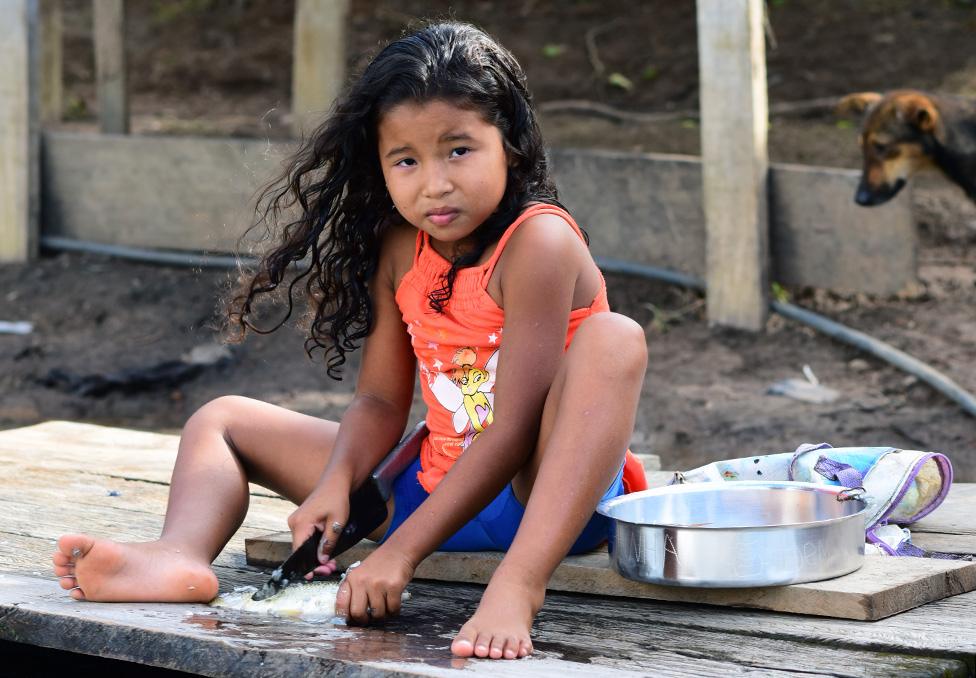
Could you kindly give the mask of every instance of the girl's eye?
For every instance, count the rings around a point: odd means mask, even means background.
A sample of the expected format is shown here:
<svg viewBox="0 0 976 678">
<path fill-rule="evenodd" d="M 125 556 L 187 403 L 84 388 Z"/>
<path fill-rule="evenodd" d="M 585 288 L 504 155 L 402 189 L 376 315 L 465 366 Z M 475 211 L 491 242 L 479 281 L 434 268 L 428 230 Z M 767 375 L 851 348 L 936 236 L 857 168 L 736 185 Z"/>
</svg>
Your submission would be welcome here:
<svg viewBox="0 0 976 678">
<path fill-rule="evenodd" d="M 394 163 L 394 166 L 405 167 L 410 167 L 415 165 L 416 161 L 412 158 L 404 158 Z"/>
<path fill-rule="evenodd" d="M 465 155 L 471 150 L 467 147 L 459 147 L 452 149 L 451 154 L 452 157 L 457 157 Z"/>
</svg>

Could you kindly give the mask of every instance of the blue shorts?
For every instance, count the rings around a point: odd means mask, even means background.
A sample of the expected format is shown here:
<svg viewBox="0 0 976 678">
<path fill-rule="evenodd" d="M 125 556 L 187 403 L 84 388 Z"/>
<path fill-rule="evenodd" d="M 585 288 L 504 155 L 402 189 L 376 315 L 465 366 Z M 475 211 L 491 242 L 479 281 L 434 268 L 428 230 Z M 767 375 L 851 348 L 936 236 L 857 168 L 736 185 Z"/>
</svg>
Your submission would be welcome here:
<svg viewBox="0 0 976 678">
<path fill-rule="evenodd" d="M 490 503 L 474 518 L 462 527 L 438 549 L 444 551 L 507 551 L 513 541 L 525 510 L 514 494 L 510 482 L 495 499 Z M 390 526 L 380 541 L 385 541 L 419 506 L 429 496 L 416 478 L 421 466 L 419 457 L 395 480 L 393 490 L 395 509 Z M 570 555 L 592 550 L 607 540 L 610 532 L 610 520 L 595 512 L 570 550 Z M 601 500 L 601 502 L 624 494 L 622 466 Z"/>
</svg>

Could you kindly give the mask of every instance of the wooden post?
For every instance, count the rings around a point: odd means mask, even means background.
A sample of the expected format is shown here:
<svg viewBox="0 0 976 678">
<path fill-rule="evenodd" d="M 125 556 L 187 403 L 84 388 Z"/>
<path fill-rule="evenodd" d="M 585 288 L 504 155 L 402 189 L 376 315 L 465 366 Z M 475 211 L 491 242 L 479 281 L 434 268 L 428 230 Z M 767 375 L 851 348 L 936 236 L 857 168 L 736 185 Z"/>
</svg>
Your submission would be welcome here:
<svg viewBox="0 0 976 678">
<path fill-rule="evenodd" d="M 60 121 L 63 109 L 62 37 L 62 17 L 61 0 L 40 0 L 40 38 L 41 42 L 40 111 L 40 118 L 43 123 Z"/>
<path fill-rule="evenodd" d="M 345 40 L 348 0 L 295 0 L 292 100 L 292 131 L 297 135 L 310 131 L 328 110 L 340 92 L 345 79 Z"/>
<path fill-rule="evenodd" d="M 754 331 L 763 329 L 768 312 L 767 100 L 763 24 L 764 0 L 697 0 L 704 204 L 706 224 L 707 307 L 709 322 Z"/>
<path fill-rule="evenodd" d="M 36 255 L 38 244 L 38 182 L 39 178 L 37 121 L 38 9 L 37 0 L 5 0 L 0 3 L 0 117 L 0 262 L 24 262 Z"/>
<path fill-rule="evenodd" d="M 98 107 L 99 111 L 100 128 L 103 133 L 127 134 L 129 130 L 129 115 L 124 42 L 124 0 L 94 0 L 94 35 Z"/>
</svg>

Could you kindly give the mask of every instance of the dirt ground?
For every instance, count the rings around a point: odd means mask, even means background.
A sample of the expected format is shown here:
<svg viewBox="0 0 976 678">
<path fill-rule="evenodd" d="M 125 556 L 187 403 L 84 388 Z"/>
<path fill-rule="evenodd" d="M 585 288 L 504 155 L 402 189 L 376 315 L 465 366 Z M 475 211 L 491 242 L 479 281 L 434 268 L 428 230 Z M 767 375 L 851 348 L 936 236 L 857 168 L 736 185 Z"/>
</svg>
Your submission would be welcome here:
<svg viewBox="0 0 976 678">
<path fill-rule="evenodd" d="M 239 393 L 336 419 L 350 399 L 356 361 L 342 382 L 329 381 L 320 362 L 310 363 L 302 349 L 302 334 L 293 327 L 231 347 L 228 359 L 190 374 L 175 375 L 172 362 L 155 374 L 169 374 L 138 391 L 94 389 L 86 395 L 76 377 L 144 369 L 177 360 L 195 347 L 213 343 L 216 300 L 229 282 L 228 271 L 161 267 L 89 255 L 48 253 L 32 264 L 0 266 L 0 320 L 33 322 L 30 335 L 0 334 L 0 428 L 59 418 L 175 432 L 197 407 L 220 394 Z M 759 336 L 708 328 L 699 295 L 657 283 L 610 275 L 608 283 L 612 307 L 645 324 L 651 358 L 633 442 L 634 451 L 659 453 L 666 468 L 689 468 L 717 458 L 790 450 L 802 442 L 828 441 L 835 445 L 880 445 L 944 451 L 952 459 L 960 479 L 976 482 L 976 420 L 950 401 L 896 369 L 774 315 Z M 524 64 L 538 103 L 584 98 L 634 112 L 678 112 L 673 120 L 651 124 L 624 123 L 557 112 L 542 116 L 550 144 L 697 154 L 698 123 L 683 112 L 697 107 L 697 71 L 693 2 L 561 1 L 368 2 L 352 0 L 348 56 L 351 68 L 360 67 L 381 40 L 397 35 L 405 23 L 419 16 L 450 16 L 473 21 L 493 32 Z M 133 132 L 147 134 L 241 135 L 279 138 L 287 135 L 292 3 L 251 0 L 176 0 L 128 3 Z M 769 93 L 772 104 L 838 96 L 856 90 L 910 87 L 976 95 L 976 9 L 971 1 L 770 1 Z M 795 302 L 889 342 L 938 368 L 976 393 L 976 208 L 936 176 L 917 182 L 914 201 L 919 230 L 919 291 L 891 299 L 838 295 L 819 290 L 789 290 Z M 769 150 L 774 161 L 854 167 L 859 164 L 855 129 L 823 109 L 798 115 L 772 117 Z M 92 129 L 95 108 L 88 0 L 65 0 L 66 129 Z M 804 364 L 841 396 L 829 404 L 810 404 L 766 393 L 773 382 L 800 375 Z"/>
</svg>

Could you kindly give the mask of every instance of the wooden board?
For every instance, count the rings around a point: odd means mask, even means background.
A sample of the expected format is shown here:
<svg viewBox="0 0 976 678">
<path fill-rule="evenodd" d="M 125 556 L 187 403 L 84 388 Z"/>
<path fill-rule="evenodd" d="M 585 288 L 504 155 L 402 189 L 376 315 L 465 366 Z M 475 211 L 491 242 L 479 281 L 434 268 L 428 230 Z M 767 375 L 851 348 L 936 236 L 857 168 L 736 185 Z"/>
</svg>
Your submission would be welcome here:
<svg viewBox="0 0 976 678">
<path fill-rule="evenodd" d="M 22 262 L 36 256 L 38 239 L 39 153 L 37 127 L 39 84 L 35 45 L 38 17 L 37 4 L 26 0 L 7 0 L 0 3 L 0 108 L 0 262 Z"/>
<path fill-rule="evenodd" d="M 93 0 L 93 15 L 97 101 L 101 131 L 106 134 L 127 134 L 129 130 L 129 109 L 125 41 L 125 7 L 122 0 Z"/>
<path fill-rule="evenodd" d="M 294 28 L 294 44 L 292 68 L 292 125 L 295 136 L 309 135 L 321 121 L 342 89 L 345 80 L 346 22 L 348 11 L 348 0 L 296 0 L 295 5 Z"/>
<path fill-rule="evenodd" d="M 825 581 L 774 587 L 725 589 L 662 586 L 633 581 L 622 577 L 612 570 L 606 549 L 588 554 L 566 557 L 549 582 L 549 590 L 578 593 L 752 608 L 856 620 L 877 620 L 945 597 L 976 590 L 976 562 L 907 558 L 866 557 L 864 566 L 854 573 Z M 504 554 L 491 552 L 456 553 L 436 552 L 427 558 L 417 570 L 416 576 L 423 579 L 486 584 Z M 276 567 L 291 553 L 290 532 L 283 532 L 244 540 L 248 564 Z M 376 545 L 364 542 L 338 558 L 342 568 L 367 557 Z"/>
<path fill-rule="evenodd" d="M 0 432 L 0 639 L 127 660 L 207 675 L 288 675 L 323 674 L 455 676 L 459 668 L 478 675 L 580 677 L 592 675 L 733 676 L 968 675 L 976 645 L 971 619 L 976 612 L 976 593 L 963 594 L 869 624 L 764 611 L 550 592 L 532 633 L 537 655 L 528 661 L 499 663 L 451 659 L 448 641 L 474 609 L 481 590 L 466 584 L 415 581 L 401 617 L 380 628 L 352 629 L 340 624 L 315 624 L 214 610 L 202 605 L 104 604 L 72 602 L 58 587 L 48 568 L 53 539 L 64 531 L 83 530 L 99 535 L 145 540 L 157 536 L 166 502 L 168 469 L 175 454 L 177 437 L 62 422 Z M 255 537 L 283 525 L 292 505 L 263 494 L 252 496 L 251 510 L 243 527 L 214 565 L 223 591 L 242 584 L 260 585 L 268 573 L 245 564 L 242 537 Z M 669 473 L 654 473 L 652 483 L 666 482 Z"/>
<path fill-rule="evenodd" d="M 769 247 L 767 180 L 769 170 L 767 148 L 768 121 L 765 52 L 763 22 L 765 6 L 761 0 L 697 0 L 697 34 L 700 94 L 703 191 L 707 237 L 706 252 L 707 313 L 709 322 L 757 332 L 764 327 L 768 313 Z"/>
<path fill-rule="evenodd" d="M 953 485 L 945 501 L 929 516 L 914 524 L 908 526 L 912 535 L 912 542 L 919 547 L 929 550 L 965 554 L 976 554 L 976 523 L 973 518 L 976 514 L 976 483 L 958 483 Z"/>
<path fill-rule="evenodd" d="M 339 624 L 282 620 L 207 608 L 203 605 L 78 603 L 64 596 L 54 582 L 0 573 L 0 638 L 99 655 L 207 675 L 305 675 L 326 674 L 455 676 L 459 668 L 474 676 L 544 676 L 550 678 L 582 678 L 596 674 L 609 677 L 664 676 L 791 676 L 799 666 L 805 676 L 897 675 L 902 676 L 967 676 L 966 662 L 954 657 L 916 656 L 728 633 L 714 629 L 676 629 L 668 624 L 648 624 L 635 619 L 622 626 L 600 614 L 588 619 L 578 600 L 562 599 L 540 618 L 535 657 L 518 662 L 469 661 L 449 658 L 443 628 L 457 628 L 464 615 L 456 589 L 449 598 L 432 586 L 413 585 L 414 597 L 405 604 L 401 617 L 380 629 L 354 628 Z"/>
</svg>

